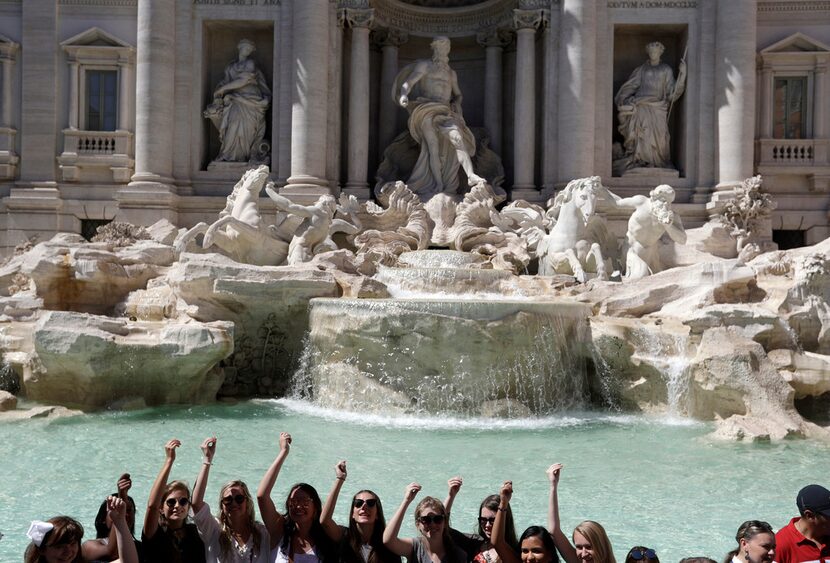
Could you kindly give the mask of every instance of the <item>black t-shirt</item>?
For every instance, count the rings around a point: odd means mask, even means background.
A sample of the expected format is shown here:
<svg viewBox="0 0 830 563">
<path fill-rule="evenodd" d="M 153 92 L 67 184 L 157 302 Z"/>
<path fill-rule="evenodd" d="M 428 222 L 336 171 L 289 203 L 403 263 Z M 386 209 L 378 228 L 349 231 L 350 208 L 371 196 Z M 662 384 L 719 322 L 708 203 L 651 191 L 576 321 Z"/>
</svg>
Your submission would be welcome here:
<svg viewBox="0 0 830 563">
<path fill-rule="evenodd" d="M 180 536 L 176 535 L 172 530 L 159 527 L 152 538 L 148 538 L 142 533 L 143 552 L 141 560 L 144 563 L 205 563 L 205 548 L 195 525 L 187 522 L 184 526 L 184 533 Z"/>
</svg>

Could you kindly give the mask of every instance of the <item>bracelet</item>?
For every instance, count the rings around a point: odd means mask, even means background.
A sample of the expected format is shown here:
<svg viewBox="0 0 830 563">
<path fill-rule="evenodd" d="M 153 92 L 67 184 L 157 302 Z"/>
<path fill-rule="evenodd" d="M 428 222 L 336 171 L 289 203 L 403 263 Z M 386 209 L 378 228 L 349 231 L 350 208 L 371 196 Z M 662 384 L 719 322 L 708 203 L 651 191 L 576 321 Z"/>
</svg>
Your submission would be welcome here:
<svg viewBox="0 0 830 563">
<path fill-rule="evenodd" d="M 336 477 L 336 480 L 344 481 L 347 479 L 344 477 Z"/>
<path fill-rule="evenodd" d="M 497 509 L 497 511 L 504 511 L 508 510 L 509 506 L 507 507 L 503 507 L 499 506 Z"/>
<path fill-rule="evenodd" d="M 212 462 L 206 459 L 206 460 L 203 461 L 203 465 L 208 465 L 208 466 L 212 465 Z"/>
</svg>

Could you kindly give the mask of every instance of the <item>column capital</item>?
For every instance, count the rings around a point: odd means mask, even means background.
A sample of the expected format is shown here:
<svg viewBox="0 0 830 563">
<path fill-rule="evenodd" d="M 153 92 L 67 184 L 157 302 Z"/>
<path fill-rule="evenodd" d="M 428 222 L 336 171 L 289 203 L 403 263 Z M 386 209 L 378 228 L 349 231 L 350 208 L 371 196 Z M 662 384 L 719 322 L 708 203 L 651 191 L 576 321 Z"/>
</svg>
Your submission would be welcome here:
<svg viewBox="0 0 830 563">
<path fill-rule="evenodd" d="M 503 48 L 510 44 L 512 39 L 512 35 L 510 31 L 505 29 L 489 28 L 478 32 L 476 37 L 478 44 L 486 48 L 493 47 L 498 47 Z"/>
<path fill-rule="evenodd" d="M 341 8 L 338 13 L 338 24 L 344 27 L 359 28 L 370 28 L 374 21 L 374 9 L 370 8 Z"/>
<path fill-rule="evenodd" d="M 544 24 L 545 20 L 545 10 L 537 9 L 532 10 L 514 9 L 513 12 L 513 22 L 516 30 L 530 29 L 534 30 Z"/>
<path fill-rule="evenodd" d="M 377 45 L 381 47 L 397 47 L 409 41 L 409 36 L 407 32 L 403 30 L 395 28 L 381 28 L 372 31 L 372 41 Z"/>
</svg>

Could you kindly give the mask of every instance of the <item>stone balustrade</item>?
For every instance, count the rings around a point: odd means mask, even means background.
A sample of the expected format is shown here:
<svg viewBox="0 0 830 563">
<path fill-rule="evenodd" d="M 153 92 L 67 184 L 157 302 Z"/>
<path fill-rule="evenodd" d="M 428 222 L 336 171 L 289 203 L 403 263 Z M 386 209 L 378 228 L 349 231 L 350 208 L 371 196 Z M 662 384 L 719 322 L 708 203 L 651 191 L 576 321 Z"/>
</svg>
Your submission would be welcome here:
<svg viewBox="0 0 830 563">
<path fill-rule="evenodd" d="M 101 168 L 112 173 L 111 181 L 118 183 L 125 183 L 129 181 L 134 169 L 133 150 L 134 134 L 128 131 L 86 131 L 74 129 L 67 129 L 63 131 L 64 137 L 64 150 L 58 158 L 63 181 L 73 181 L 99 179 Z M 93 172 L 97 169 L 98 173 Z"/>
</svg>

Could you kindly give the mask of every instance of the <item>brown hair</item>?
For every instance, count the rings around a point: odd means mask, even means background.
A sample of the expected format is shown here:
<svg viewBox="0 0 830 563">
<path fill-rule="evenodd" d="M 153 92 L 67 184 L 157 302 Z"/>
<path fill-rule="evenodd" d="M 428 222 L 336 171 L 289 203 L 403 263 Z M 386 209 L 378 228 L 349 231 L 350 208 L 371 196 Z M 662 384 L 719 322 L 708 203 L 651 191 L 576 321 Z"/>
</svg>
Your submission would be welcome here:
<svg viewBox="0 0 830 563">
<path fill-rule="evenodd" d="M 442 502 L 438 499 L 430 496 L 426 496 L 417 505 L 414 513 L 417 527 L 418 521 L 423 511 L 427 509 L 432 509 L 445 517 L 444 525 L 442 535 L 446 556 L 449 563 L 464 563 L 456 560 L 456 547 L 449 534 L 450 526 L 449 517 Z"/>
<path fill-rule="evenodd" d="M 30 543 L 25 552 L 24 557 L 24 563 L 45 563 L 46 561 L 43 555 L 46 547 L 58 544 L 67 544 L 76 543 L 78 547 L 77 555 L 72 563 L 87 563 L 82 554 L 81 546 L 81 542 L 84 532 L 82 525 L 74 519 L 67 516 L 56 516 L 47 521 L 53 525 L 53 529 L 48 532 L 44 537 L 40 547 Z"/>
<path fill-rule="evenodd" d="M 738 529 L 736 535 L 736 539 L 738 546 L 727 554 L 724 559 L 724 562 L 731 562 L 733 558 L 740 552 L 740 546 L 741 540 L 750 540 L 757 535 L 764 533 L 771 534 L 775 539 L 775 533 L 769 523 L 764 521 L 750 520 L 742 523 Z"/>
</svg>

